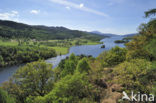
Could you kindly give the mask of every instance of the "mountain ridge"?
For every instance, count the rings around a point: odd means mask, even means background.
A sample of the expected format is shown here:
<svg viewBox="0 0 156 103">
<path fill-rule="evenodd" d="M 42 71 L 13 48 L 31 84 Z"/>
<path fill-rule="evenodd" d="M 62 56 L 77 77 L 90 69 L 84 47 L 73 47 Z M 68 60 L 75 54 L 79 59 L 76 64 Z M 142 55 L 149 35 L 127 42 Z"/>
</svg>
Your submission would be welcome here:
<svg viewBox="0 0 156 103">
<path fill-rule="evenodd" d="M 45 40 L 58 39 L 62 40 L 60 39 L 67 39 L 78 38 L 82 38 L 94 40 L 99 40 L 105 37 L 101 35 L 96 35 L 91 33 L 83 32 L 85 31 L 75 30 L 71 30 L 67 28 L 63 27 L 57 27 L 41 25 L 30 25 L 13 21 L 4 20 L 0 20 L 0 36 L 3 37 L 11 38 L 15 37 L 16 38 L 28 38 L 40 40 Z"/>
<path fill-rule="evenodd" d="M 104 33 L 97 31 L 91 31 L 90 33 L 101 35 L 112 37 L 110 36 L 119 36 L 121 35 L 109 33 Z"/>
<path fill-rule="evenodd" d="M 137 35 L 137 33 L 133 33 L 121 35 L 117 34 L 107 33 L 103 33 L 99 31 L 91 31 L 90 33 L 101 35 L 112 37 L 113 36 L 120 36 L 129 37 Z"/>
</svg>

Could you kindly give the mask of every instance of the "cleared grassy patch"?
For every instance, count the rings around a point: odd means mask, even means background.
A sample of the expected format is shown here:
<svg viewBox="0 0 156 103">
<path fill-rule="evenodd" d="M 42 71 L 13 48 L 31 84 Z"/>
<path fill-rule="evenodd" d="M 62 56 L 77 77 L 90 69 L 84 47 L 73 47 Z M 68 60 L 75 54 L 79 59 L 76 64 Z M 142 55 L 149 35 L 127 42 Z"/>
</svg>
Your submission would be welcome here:
<svg viewBox="0 0 156 103">
<path fill-rule="evenodd" d="M 75 38 L 77 39 L 70 39 L 60 40 L 56 40 L 40 41 L 36 41 L 30 40 L 25 42 L 23 38 L 23 40 L 21 39 L 20 41 L 22 42 L 21 46 L 28 46 L 32 45 L 30 46 L 35 45 L 41 47 L 54 48 L 57 54 L 58 55 L 62 55 L 67 54 L 70 47 L 78 45 L 96 45 L 101 43 L 98 41 L 93 41 L 85 39 L 79 38 Z M 19 42 L 19 41 L 15 39 L 7 40 L 5 41 L 0 39 L 0 45 L 3 46 L 18 46 Z"/>
<path fill-rule="evenodd" d="M 17 46 L 18 44 L 18 42 L 14 41 L 4 41 L 0 40 L 0 45 L 3 46 Z"/>
<path fill-rule="evenodd" d="M 69 48 L 65 47 L 50 47 L 56 50 L 57 55 L 60 55 L 61 53 L 61 55 L 69 53 L 68 52 Z"/>
<path fill-rule="evenodd" d="M 101 42 L 88 41 L 86 45 L 94 45 L 101 44 Z"/>
</svg>

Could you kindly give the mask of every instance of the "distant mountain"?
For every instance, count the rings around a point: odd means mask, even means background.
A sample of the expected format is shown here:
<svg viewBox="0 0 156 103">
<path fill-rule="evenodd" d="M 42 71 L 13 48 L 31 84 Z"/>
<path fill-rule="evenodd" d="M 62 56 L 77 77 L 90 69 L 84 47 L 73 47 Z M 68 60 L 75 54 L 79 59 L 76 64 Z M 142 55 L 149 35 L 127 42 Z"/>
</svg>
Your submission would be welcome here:
<svg viewBox="0 0 156 103">
<path fill-rule="evenodd" d="M 89 33 L 91 33 L 101 35 L 109 37 L 116 36 L 120 36 L 116 34 L 107 33 L 103 33 L 98 31 L 93 31 Z"/>
<path fill-rule="evenodd" d="M 126 34 L 122 36 L 124 37 L 132 37 L 138 34 L 136 33 L 132 33 L 130 34 Z"/>
<path fill-rule="evenodd" d="M 105 37 L 102 35 L 98 35 L 91 33 L 86 32 L 77 30 L 71 30 L 64 27 L 50 27 L 42 25 L 31 25 L 15 22 L 14 21 L 0 20 L 0 37 L 13 38 L 27 38 L 41 40 L 59 39 L 64 39 L 81 38 L 93 40 L 100 40 Z"/>
<path fill-rule="evenodd" d="M 110 37 L 115 36 L 120 36 L 127 37 L 131 37 L 137 35 L 137 33 L 133 33 L 129 34 L 121 35 L 108 33 L 104 33 L 97 31 L 93 31 L 89 33 L 96 34 Z"/>
</svg>

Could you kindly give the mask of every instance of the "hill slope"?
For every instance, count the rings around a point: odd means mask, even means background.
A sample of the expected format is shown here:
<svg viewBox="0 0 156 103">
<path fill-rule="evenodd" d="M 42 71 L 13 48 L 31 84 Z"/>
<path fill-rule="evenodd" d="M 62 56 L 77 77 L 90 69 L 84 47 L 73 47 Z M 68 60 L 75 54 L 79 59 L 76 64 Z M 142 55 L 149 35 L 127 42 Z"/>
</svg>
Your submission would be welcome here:
<svg viewBox="0 0 156 103">
<path fill-rule="evenodd" d="M 109 37 L 116 36 L 120 36 L 117 34 L 105 33 L 104 33 L 97 31 L 93 31 L 89 33 L 100 35 Z"/>
<path fill-rule="evenodd" d="M 138 35 L 137 33 L 133 33 L 131 34 L 126 34 L 122 36 L 124 37 L 132 37 Z"/>
<path fill-rule="evenodd" d="M 99 40 L 103 38 L 105 36 L 97 35 L 94 34 L 83 32 L 84 31 L 72 30 L 62 27 L 50 27 L 39 25 L 33 26 L 35 25 L 29 25 L 21 23 L 13 22 L 15 21 L 10 21 L 0 20 L 0 35 L 1 37 L 14 38 L 14 37 L 17 38 L 27 38 L 41 40 L 59 39 L 66 39 L 79 38 L 83 38 L 93 40 Z"/>
</svg>

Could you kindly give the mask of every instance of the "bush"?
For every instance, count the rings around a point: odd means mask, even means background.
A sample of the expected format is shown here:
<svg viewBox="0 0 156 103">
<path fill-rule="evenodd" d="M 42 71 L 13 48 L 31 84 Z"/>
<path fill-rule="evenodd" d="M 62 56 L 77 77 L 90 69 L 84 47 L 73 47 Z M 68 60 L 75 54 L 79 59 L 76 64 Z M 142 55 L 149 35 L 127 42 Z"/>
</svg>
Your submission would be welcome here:
<svg viewBox="0 0 156 103">
<path fill-rule="evenodd" d="M 69 58 L 65 60 L 62 64 L 61 66 L 61 64 L 59 65 L 60 69 L 60 73 L 61 77 L 64 77 L 69 74 L 73 74 L 76 68 L 77 64 L 78 61 L 76 56 L 72 53 L 69 57 Z"/>
<path fill-rule="evenodd" d="M 132 90 L 138 92 L 138 91 L 141 92 L 146 92 L 148 93 L 150 91 L 149 84 L 150 86 L 149 82 L 150 84 L 147 74 L 148 76 L 148 73 L 151 69 L 151 64 L 147 60 L 141 59 L 134 59 L 129 61 L 126 61 L 120 64 L 116 67 L 115 66 L 114 73 L 116 75 L 116 79 L 115 80 L 119 83 L 124 86 L 126 90 Z"/>
<path fill-rule="evenodd" d="M 90 67 L 87 61 L 87 58 L 84 58 L 79 61 L 76 69 L 81 73 L 83 72 L 87 72 L 88 73 L 91 68 Z"/>
<path fill-rule="evenodd" d="M 156 46 L 155 48 L 156 42 L 156 38 L 153 38 L 145 47 L 145 49 L 149 52 L 150 56 L 150 59 L 151 61 L 156 60 Z"/>
<path fill-rule="evenodd" d="M 66 76 L 56 83 L 54 88 L 50 93 L 43 97 L 39 97 L 35 99 L 34 103 L 75 103 L 80 100 L 84 98 L 88 97 L 89 93 L 90 88 L 91 90 L 91 86 L 88 82 L 86 78 L 86 74 L 77 72 L 73 75 L 68 75 Z"/>
<path fill-rule="evenodd" d="M 102 53 L 104 54 L 100 54 L 98 58 L 99 58 L 104 68 L 105 67 L 110 66 L 114 66 L 124 61 L 125 61 L 126 57 L 127 50 L 125 48 L 121 48 L 117 46 L 116 47 L 111 49 L 110 51 L 104 52 Z"/>
<path fill-rule="evenodd" d="M 15 103 L 15 100 L 11 97 L 9 96 L 7 92 L 6 92 L 0 88 L 0 103 Z"/>
</svg>

